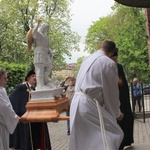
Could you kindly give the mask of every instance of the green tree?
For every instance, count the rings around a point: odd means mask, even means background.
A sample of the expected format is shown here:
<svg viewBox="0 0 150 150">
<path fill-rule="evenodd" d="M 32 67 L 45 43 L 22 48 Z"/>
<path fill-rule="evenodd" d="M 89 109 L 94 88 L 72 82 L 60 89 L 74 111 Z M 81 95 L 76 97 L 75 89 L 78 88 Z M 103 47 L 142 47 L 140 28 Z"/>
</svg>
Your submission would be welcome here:
<svg viewBox="0 0 150 150">
<path fill-rule="evenodd" d="M 150 72 L 149 64 L 148 59 L 148 51 L 146 35 L 145 16 L 144 10 L 140 8 L 136 8 L 128 7 L 117 4 L 115 4 L 113 8 L 113 12 L 112 14 L 102 18 L 95 22 L 91 26 L 88 31 L 85 42 L 87 47 L 88 47 L 88 52 L 92 52 L 98 49 L 94 47 L 98 47 L 103 40 L 107 38 L 114 40 L 116 44 L 119 49 L 119 63 L 121 63 L 124 67 L 128 80 L 129 80 L 136 76 L 142 80 L 144 81 L 148 81 Z"/>
<path fill-rule="evenodd" d="M 76 75 L 75 75 L 76 77 L 78 73 L 83 60 L 85 57 L 86 56 L 81 56 L 83 57 L 79 57 L 77 60 L 77 68 Z"/>
<path fill-rule="evenodd" d="M 0 57 L 1 61 L 4 61 L 18 63 L 24 63 L 31 67 L 33 60 L 33 52 L 29 55 L 26 54 L 27 46 L 26 39 L 26 35 L 30 28 L 33 28 L 38 17 L 42 18 L 43 22 L 50 24 L 50 30 L 49 34 L 50 42 L 50 47 L 55 57 L 54 63 L 55 69 L 59 69 L 59 66 L 65 65 L 65 55 L 71 56 L 71 50 L 79 50 L 78 42 L 80 38 L 76 33 L 72 31 L 70 26 L 71 16 L 70 12 L 69 7 L 72 1 L 64 0 L 39 0 L 41 1 L 35 0 L 10 0 L 6 2 L 5 0 L 0 0 L 0 27 L 2 27 L 0 30 L 0 53 L 1 53 Z"/>
<path fill-rule="evenodd" d="M 148 74 L 150 70 L 148 69 L 150 69 L 148 65 L 149 64 L 148 59 L 148 52 L 146 32 L 145 18 L 145 14 L 143 9 L 139 8 L 127 7 L 120 5 L 116 5 L 114 9 L 114 11 L 118 12 L 114 14 L 114 16 L 118 22 L 115 29 L 116 33 L 115 40 L 119 49 L 119 62 L 123 65 L 127 75 L 129 79 L 131 79 L 136 76 L 137 76 L 142 80 L 148 80 Z"/>
<path fill-rule="evenodd" d="M 89 26 L 88 32 L 85 38 L 85 49 L 88 53 L 92 53 L 96 51 L 99 47 L 101 42 L 105 39 L 112 36 L 113 34 L 112 35 L 109 29 L 110 29 L 109 23 L 111 16 L 109 15 L 110 16 L 100 18 L 98 21 L 94 22 L 93 23 L 90 27 Z"/>
</svg>

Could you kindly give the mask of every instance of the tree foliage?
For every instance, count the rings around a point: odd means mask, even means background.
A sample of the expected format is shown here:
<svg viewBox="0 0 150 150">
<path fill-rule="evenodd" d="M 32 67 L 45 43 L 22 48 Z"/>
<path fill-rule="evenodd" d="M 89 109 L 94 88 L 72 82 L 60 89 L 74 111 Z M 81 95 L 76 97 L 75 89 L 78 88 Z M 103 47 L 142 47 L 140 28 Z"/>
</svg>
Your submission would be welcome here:
<svg viewBox="0 0 150 150">
<path fill-rule="evenodd" d="M 3 62 L 0 61 L 0 66 L 6 70 L 7 72 L 8 78 L 8 82 L 6 88 L 6 89 L 9 95 L 12 91 L 16 86 L 16 85 L 21 83 L 24 82 L 26 74 L 28 70 L 27 71 L 27 66 L 23 64 L 17 64 L 13 63 Z"/>
<path fill-rule="evenodd" d="M 0 6 L 1 10 L 0 11 L 0 53 L 1 53 L 0 57 L 1 61 L 4 61 L 18 63 L 22 63 L 31 66 L 33 61 L 33 52 L 29 55 L 26 54 L 27 46 L 26 39 L 26 35 L 30 28 L 33 28 L 35 24 L 37 18 L 41 18 L 46 23 L 50 24 L 49 39 L 50 37 L 50 47 L 55 57 L 54 63 L 55 69 L 59 69 L 59 66 L 65 65 L 65 55 L 71 56 L 71 51 L 79 49 L 78 43 L 80 38 L 76 33 L 72 31 L 70 26 L 71 16 L 70 12 L 69 7 L 72 2 L 73 1 L 63 0 L 10 0 L 6 2 L 5 0 L 0 0 Z"/>
<path fill-rule="evenodd" d="M 77 69 L 75 77 L 76 75 L 77 77 L 77 73 L 78 73 L 83 60 L 85 57 L 86 56 L 81 56 L 83 57 L 79 57 L 77 60 Z"/>
<path fill-rule="evenodd" d="M 150 71 L 148 57 L 148 51 L 147 42 L 146 29 L 145 16 L 144 9 L 140 8 L 135 8 L 131 7 L 123 6 L 119 4 L 115 4 L 112 9 L 113 9 L 113 13 L 112 14 L 102 18 L 92 24 L 89 29 L 85 41 L 88 52 L 93 53 L 104 39 L 110 39 L 114 40 L 119 50 L 119 63 L 121 63 L 124 67 L 128 80 L 129 80 L 136 76 L 140 78 L 140 79 L 144 81 L 148 81 L 149 79 Z"/>
</svg>

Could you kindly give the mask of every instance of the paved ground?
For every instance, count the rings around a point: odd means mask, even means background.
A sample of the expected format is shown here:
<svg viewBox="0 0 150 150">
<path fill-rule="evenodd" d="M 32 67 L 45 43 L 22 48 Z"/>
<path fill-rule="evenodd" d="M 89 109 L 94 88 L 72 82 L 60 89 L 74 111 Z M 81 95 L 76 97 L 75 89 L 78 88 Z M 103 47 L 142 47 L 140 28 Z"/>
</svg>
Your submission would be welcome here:
<svg viewBox="0 0 150 150">
<path fill-rule="evenodd" d="M 147 118 L 144 124 L 142 119 L 136 119 L 134 122 L 134 144 L 130 147 L 126 147 L 125 150 L 150 150 L 150 118 Z M 53 150 L 68 150 L 68 146 L 69 136 L 67 134 L 67 122 L 65 121 L 61 121 L 57 123 L 51 123 L 53 122 L 48 123 L 49 130 L 51 139 L 52 149 Z"/>
</svg>

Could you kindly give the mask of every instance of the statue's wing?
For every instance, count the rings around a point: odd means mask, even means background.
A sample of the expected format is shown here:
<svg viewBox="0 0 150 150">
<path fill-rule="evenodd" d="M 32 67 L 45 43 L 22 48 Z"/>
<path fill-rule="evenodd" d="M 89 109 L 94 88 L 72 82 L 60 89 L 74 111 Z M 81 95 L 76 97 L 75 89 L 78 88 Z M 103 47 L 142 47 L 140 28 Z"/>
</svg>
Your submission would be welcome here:
<svg viewBox="0 0 150 150">
<path fill-rule="evenodd" d="M 32 32 L 33 28 L 31 28 L 27 33 L 26 37 L 27 41 L 28 48 L 27 53 L 28 55 L 32 49 L 33 40 L 33 36 Z"/>
</svg>

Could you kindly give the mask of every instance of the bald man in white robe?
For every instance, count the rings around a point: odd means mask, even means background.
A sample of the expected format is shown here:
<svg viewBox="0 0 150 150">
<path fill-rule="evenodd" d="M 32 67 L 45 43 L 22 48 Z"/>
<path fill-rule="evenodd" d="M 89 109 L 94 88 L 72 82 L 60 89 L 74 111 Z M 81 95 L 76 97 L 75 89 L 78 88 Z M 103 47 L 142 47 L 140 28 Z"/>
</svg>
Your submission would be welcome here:
<svg viewBox="0 0 150 150">
<path fill-rule="evenodd" d="M 71 103 L 70 114 L 70 129 L 71 131 L 69 145 L 69 150 L 118 150 L 121 142 L 123 138 L 123 133 L 121 129 L 117 123 L 117 117 L 120 121 L 123 117 L 123 115 L 120 111 L 120 106 L 118 84 L 118 80 L 117 67 L 115 63 L 109 58 L 114 53 L 116 48 L 114 42 L 110 40 L 105 40 L 100 47 L 100 50 L 91 55 L 84 60 L 81 66 L 77 77 L 75 89 L 75 93 Z"/>
</svg>

